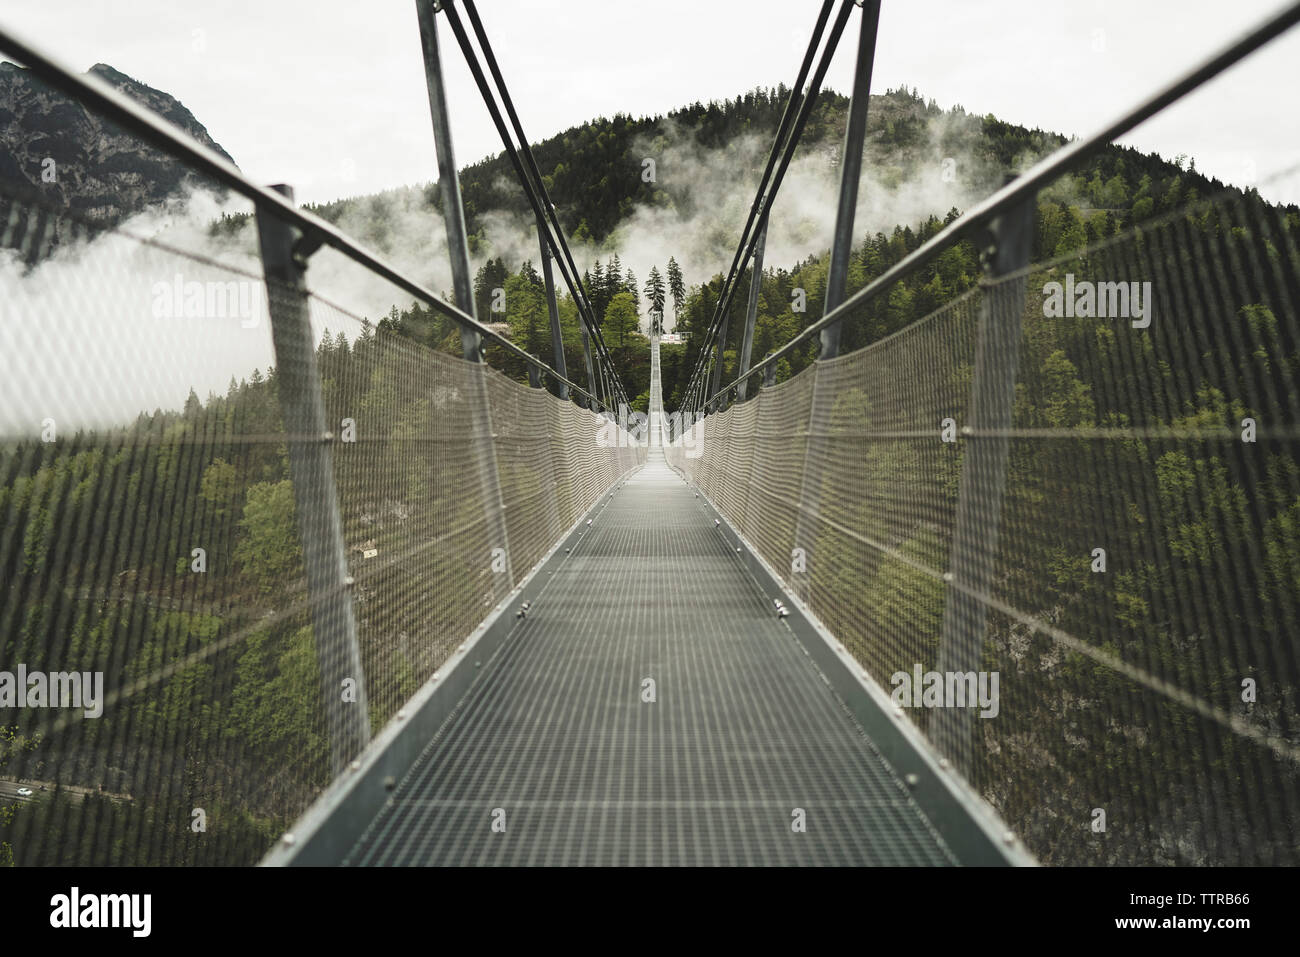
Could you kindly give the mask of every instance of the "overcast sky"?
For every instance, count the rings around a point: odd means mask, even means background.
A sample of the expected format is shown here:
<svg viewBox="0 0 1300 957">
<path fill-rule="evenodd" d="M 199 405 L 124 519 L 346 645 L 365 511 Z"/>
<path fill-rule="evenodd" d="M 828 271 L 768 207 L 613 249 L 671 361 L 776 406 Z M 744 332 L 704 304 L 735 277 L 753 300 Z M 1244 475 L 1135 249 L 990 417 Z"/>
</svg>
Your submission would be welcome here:
<svg viewBox="0 0 1300 957">
<path fill-rule="evenodd" d="M 414 1 L 260 0 L 37 0 L 4 4 L 2 22 L 81 71 L 101 61 L 180 99 L 255 181 L 293 183 L 300 201 L 319 201 L 435 179 L 435 165 Z M 1280 0 L 1126 0 L 884 0 L 872 90 L 907 84 L 946 107 L 959 103 L 972 111 L 1070 134 L 1085 133 L 1280 7 Z M 597 115 L 654 113 L 792 79 L 819 5 L 813 0 L 553 0 L 481 0 L 481 14 L 530 139 L 539 140 Z M 1133 134 L 1126 142 L 1146 150 L 1193 156 L 1199 169 L 1238 184 L 1257 183 L 1300 162 L 1300 113 L 1292 100 L 1300 85 L 1300 28 Z M 458 163 L 463 166 L 499 149 L 499 141 L 444 21 L 440 18 Z M 829 74 L 827 86 L 848 91 L 856 42 L 854 18 Z M 1295 176 L 1266 193 L 1300 202 Z"/>
</svg>

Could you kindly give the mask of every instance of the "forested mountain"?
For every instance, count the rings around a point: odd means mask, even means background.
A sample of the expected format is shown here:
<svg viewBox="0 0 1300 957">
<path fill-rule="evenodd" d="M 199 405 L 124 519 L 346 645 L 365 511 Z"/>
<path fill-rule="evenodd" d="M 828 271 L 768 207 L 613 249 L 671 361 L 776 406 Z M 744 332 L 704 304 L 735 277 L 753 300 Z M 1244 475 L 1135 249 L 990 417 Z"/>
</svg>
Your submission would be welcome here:
<svg viewBox="0 0 1300 957">
<path fill-rule="evenodd" d="M 617 261 L 623 237 L 618 225 L 646 207 L 664 209 L 683 221 L 710 224 L 709 210 L 697 207 L 697 178 L 661 168 L 654 183 L 641 177 L 643 156 L 691 157 L 692 162 L 723 166 L 737 161 L 738 143 L 751 135 L 765 142 L 774 134 L 788 90 L 754 90 L 723 103 L 695 104 L 662 117 L 603 117 L 536 144 L 533 148 L 564 225 L 577 247 L 601 251 L 583 277 L 600 322 L 611 296 L 627 285 L 626 268 Z M 875 189 L 925 191 L 913 172 L 926 163 L 959 182 L 973 199 L 989 194 L 1011 174 L 1068 142 L 1064 136 L 972 114 L 960 106 L 947 110 L 904 87 L 871 97 L 865 167 Z M 1137 223 L 1231 188 L 1199 173 L 1187 157 L 1166 158 L 1112 145 L 1073 175 L 1064 177 L 1040 196 L 1034 259 L 1055 257 L 1118 234 Z M 472 247 L 480 260 L 475 301 L 481 318 L 505 319 L 526 332 L 527 351 L 549 356 L 549 332 L 533 318 L 536 301 L 525 297 L 519 313 L 491 314 L 489 293 L 512 279 L 539 290 L 534 252 L 512 262 L 493 250 L 495 218 L 503 213 L 524 217 L 528 208 L 503 154 L 465 168 L 461 180 Z M 978 259 L 971 244 L 963 244 L 899 285 L 845 329 L 845 348 L 857 348 L 915 320 L 974 285 L 979 275 Z M 821 316 L 828 249 L 805 248 L 806 258 L 793 262 L 767 261 L 754 346 L 756 360 Z M 688 345 L 663 348 L 665 404 L 675 409 L 685 382 L 679 368 L 694 363 L 699 336 L 710 320 L 723 281 L 720 274 L 691 286 L 666 311 L 666 325 L 688 336 Z M 853 254 L 848 291 L 855 291 L 913 250 L 961 212 L 953 206 L 864 236 Z M 824 91 L 812 115 L 798 155 L 823 157 L 832 169 L 838 160 L 848 99 Z M 314 208 L 324 218 L 365 224 L 369 240 L 385 244 L 385 216 L 395 199 L 388 193 L 339 201 Z M 725 370 L 733 378 L 746 298 L 744 291 L 732 297 Z M 781 380 L 804 366 L 812 355 L 811 346 L 780 366 Z M 728 262 L 737 236 L 720 234 L 715 262 Z M 666 275 L 669 258 L 683 259 L 683 250 L 664 247 L 652 267 Z M 418 202 L 437 208 L 437 184 L 424 188 Z M 795 288 L 804 290 L 803 312 L 790 308 Z M 637 304 L 641 330 L 649 332 L 649 314 Z M 450 327 L 439 330 L 449 349 L 456 348 Z M 573 313 L 560 286 L 562 316 Z M 631 377 L 645 370 L 629 356 Z M 564 338 L 577 349 L 576 326 Z"/>
<path fill-rule="evenodd" d="M 696 103 L 662 116 L 635 118 L 626 114 L 597 118 L 532 145 L 533 152 L 565 231 L 575 243 L 601 242 L 640 204 L 673 204 L 689 215 L 691 197 L 684 183 L 675 188 L 670 175 L 658 175 L 652 183 L 643 179 L 643 157 L 661 152 L 669 139 L 684 135 L 703 150 L 723 152 L 738 135 L 753 133 L 769 139 L 774 135 L 789 91 L 783 85 L 773 89 L 757 89 L 725 102 Z M 507 157 L 502 153 L 465 167 L 459 175 L 472 251 L 484 240 L 488 213 L 504 210 L 524 214 L 529 208 Z M 808 143 L 819 143 L 842 128 L 848 99 L 831 91 L 822 93 L 805 132 Z M 321 216 L 334 222 L 347 212 L 370 204 L 382 209 L 387 192 L 311 207 Z M 435 209 L 441 205 L 437 183 L 422 188 L 426 202 Z"/>
</svg>

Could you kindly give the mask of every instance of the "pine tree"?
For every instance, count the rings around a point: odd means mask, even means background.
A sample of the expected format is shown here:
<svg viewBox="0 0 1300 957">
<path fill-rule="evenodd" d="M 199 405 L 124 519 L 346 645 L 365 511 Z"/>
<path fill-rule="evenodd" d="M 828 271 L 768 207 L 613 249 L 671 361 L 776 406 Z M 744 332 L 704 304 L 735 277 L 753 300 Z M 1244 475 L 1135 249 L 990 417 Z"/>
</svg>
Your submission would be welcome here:
<svg viewBox="0 0 1300 957">
<path fill-rule="evenodd" d="M 507 317 L 510 327 L 511 338 L 528 352 L 539 354 L 549 346 L 548 312 L 542 285 L 535 272 L 530 276 L 527 269 L 521 269 L 520 273 L 507 280 L 506 286 L 509 308 Z"/>
<path fill-rule="evenodd" d="M 484 322 L 492 320 L 491 308 L 495 290 L 499 288 L 504 289 L 506 281 L 510 274 L 502 258 L 497 258 L 487 260 L 479 270 L 474 281 L 474 295 L 477 318 Z"/>
<path fill-rule="evenodd" d="M 615 291 L 625 291 L 631 295 L 638 314 L 640 311 L 640 293 L 637 284 L 636 277 L 630 268 L 626 271 L 624 282 L 620 290 Z"/>
<path fill-rule="evenodd" d="M 681 309 L 685 301 L 686 293 L 681 269 L 673 257 L 669 258 L 667 269 L 667 279 L 668 291 L 672 298 L 674 309 L 674 319 L 675 327 Z"/>
<path fill-rule="evenodd" d="M 590 304 L 598 324 L 603 323 L 608 299 L 605 272 L 601 263 L 597 261 L 593 268 L 589 288 Z"/>
<path fill-rule="evenodd" d="M 650 313 L 652 334 L 657 335 L 662 332 L 663 315 L 665 304 L 665 288 L 663 279 L 656 266 L 652 266 L 644 291 L 650 306 Z"/>
<path fill-rule="evenodd" d="M 621 347 L 626 345 L 628 337 L 638 330 L 639 318 L 632 296 L 625 291 L 620 291 L 611 301 L 607 314 L 607 319 L 604 330 L 610 344 Z"/>
</svg>

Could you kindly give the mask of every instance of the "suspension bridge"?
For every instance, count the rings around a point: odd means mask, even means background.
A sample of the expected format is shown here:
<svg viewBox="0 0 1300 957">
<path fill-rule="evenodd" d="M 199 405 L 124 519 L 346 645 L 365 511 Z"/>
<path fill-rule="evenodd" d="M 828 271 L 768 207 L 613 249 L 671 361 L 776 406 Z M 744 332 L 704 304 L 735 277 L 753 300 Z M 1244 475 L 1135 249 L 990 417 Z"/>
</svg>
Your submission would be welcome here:
<svg viewBox="0 0 1300 957">
<path fill-rule="evenodd" d="M 1294 864 L 1300 861 L 1300 668 L 1297 664 L 1300 397 L 1292 365 L 1300 347 L 1300 218 L 1248 191 L 1225 189 L 1048 261 L 1031 257 L 1039 194 L 1115 140 L 1295 26 L 1300 4 L 1289 6 L 1100 129 L 1041 159 L 851 295 L 848 288 L 880 2 L 823 2 L 707 331 L 689 345 L 693 366 L 680 409 L 665 409 L 659 337 L 653 335 L 647 425 L 628 428 L 629 397 L 473 0 L 416 2 L 454 290 L 451 302 L 294 201 L 289 187 L 263 187 L 141 106 L 0 27 L 0 49 L 48 84 L 247 204 L 256 222 L 259 272 L 90 222 L 1 183 L 0 245 L 21 269 L 4 273 L 5 394 L 0 672 L 103 674 L 102 716 L 0 700 L 0 845 L 15 863 L 348 865 L 765 865 Z M 536 221 L 554 353 L 534 356 L 477 317 L 439 30 L 464 54 Z M 768 218 L 842 36 L 858 33 L 823 314 L 755 363 L 752 355 Z M 68 343 L 62 319 L 127 302 L 139 274 L 265 285 L 265 323 L 234 315 L 192 333 L 160 332 L 128 367 L 109 341 Z M 316 262 L 361 273 L 459 328 L 460 356 L 373 325 L 310 287 Z M 854 349 L 844 345 L 893 289 L 965 242 L 978 248 L 982 281 L 918 322 Z M 130 376 L 185 388 L 205 357 L 255 352 L 274 370 L 182 411 L 120 415 Z M 1047 328 L 1040 288 L 1065 276 L 1102 283 L 1151 282 L 1157 304 L 1146 327 L 1102 314 Z M 577 310 L 584 368 L 566 368 L 555 274 Z M 488 366 L 486 345 L 528 372 L 527 386 Z M 60 384 L 59 412 L 29 377 Z M 746 309 L 730 308 L 748 277 Z"/>
</svg>

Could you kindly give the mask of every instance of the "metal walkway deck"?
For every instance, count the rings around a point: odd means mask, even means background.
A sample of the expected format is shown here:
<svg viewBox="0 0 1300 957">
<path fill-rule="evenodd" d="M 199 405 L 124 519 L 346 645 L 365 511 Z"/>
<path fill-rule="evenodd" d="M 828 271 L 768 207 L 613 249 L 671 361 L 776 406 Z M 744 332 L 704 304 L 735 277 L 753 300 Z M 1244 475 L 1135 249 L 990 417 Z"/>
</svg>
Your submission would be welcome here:
<svg viewBox="0 0 1300 957">
<path fill-rule="evenodd" d="M 627 480 L 569 554 L 559 558 L 527 618 L 518 623 L 347 857 L 350 865 L 563 865 L 948 864 L 956 861 L 889 766 L 885 763 L 718 533 L 700 502 L 652 444 L 647 466 Z M 807 831 L 796 831 L 797 809 L 802 809 Z"/>
</svg>

